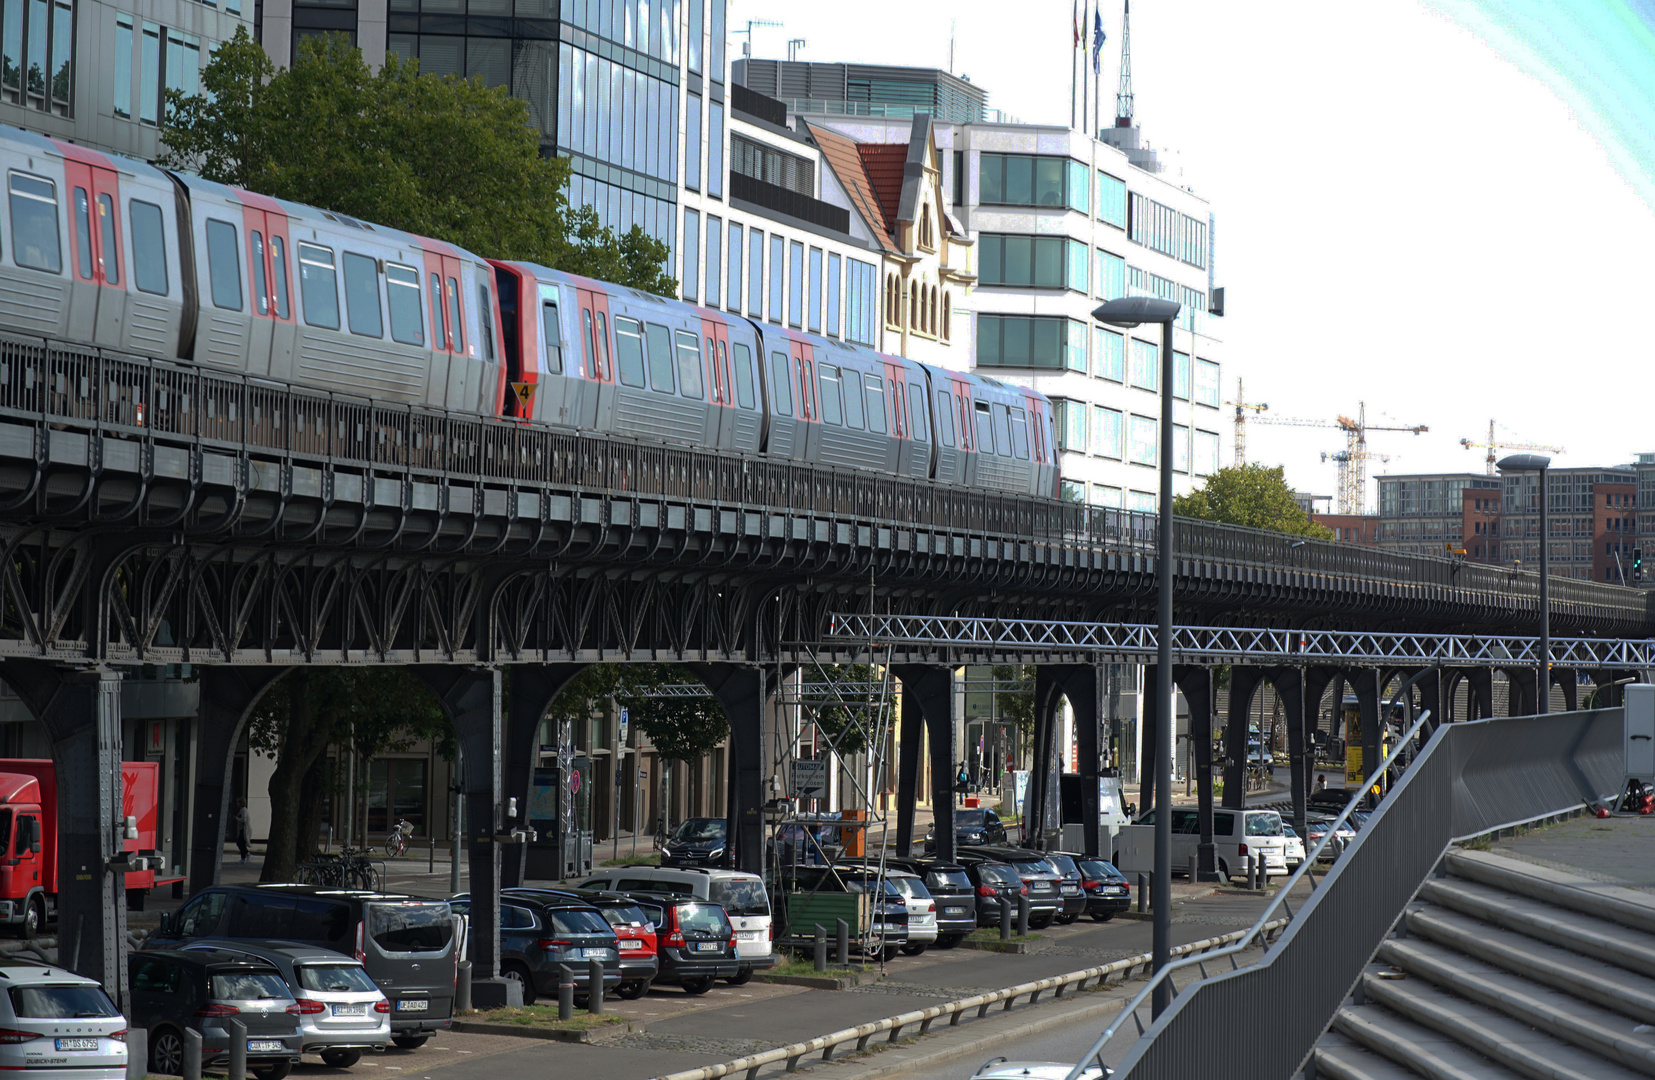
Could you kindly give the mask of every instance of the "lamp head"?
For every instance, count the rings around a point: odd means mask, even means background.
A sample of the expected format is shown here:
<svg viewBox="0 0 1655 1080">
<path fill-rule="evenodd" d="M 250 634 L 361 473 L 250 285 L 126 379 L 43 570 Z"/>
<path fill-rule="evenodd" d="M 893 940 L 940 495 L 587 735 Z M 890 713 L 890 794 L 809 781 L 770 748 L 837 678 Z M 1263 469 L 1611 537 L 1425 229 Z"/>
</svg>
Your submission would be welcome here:
<svg viewBox="0 0 1655 1080">
<path fill-rule="evenodd" d="M 1497 468 L 1503 472 L 1537 472 L 1544 471 L 1549 465 L 1552 459 L 1548 456 L 1530 453 L 1510 455 L 1497 461 Z"/>
<path fill-rule="evenodd" d="M 1095 320 L 1122 328 L 1131 328 L 1147 322 L 1169 323 L 1176 319 L 1181 308 L 1179 302 L 1153 297 L 1142 297 L 1134 296 L 1106 301 L 1093 310 L 1092 315 Z"/>
</svg>

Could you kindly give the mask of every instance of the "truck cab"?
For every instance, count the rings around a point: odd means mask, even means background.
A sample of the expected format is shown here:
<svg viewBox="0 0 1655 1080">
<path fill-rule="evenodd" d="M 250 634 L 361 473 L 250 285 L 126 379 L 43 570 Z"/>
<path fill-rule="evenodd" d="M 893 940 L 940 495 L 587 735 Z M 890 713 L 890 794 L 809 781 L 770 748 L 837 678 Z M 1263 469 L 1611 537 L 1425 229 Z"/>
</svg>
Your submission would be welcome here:
<svg viewBox="0 0 1655 1080">
<path fill-rule="evenodd" d="M 9 772 L 0 772 L 0 923 L 22 927 L 26 936 L 33 937 L 43 929 L 48 911 L 48 894 L 56 896 L 55 829 L 51 835 L 52 857 L 46 858 L 40 786 L 35 776 Z"/>
</svg>

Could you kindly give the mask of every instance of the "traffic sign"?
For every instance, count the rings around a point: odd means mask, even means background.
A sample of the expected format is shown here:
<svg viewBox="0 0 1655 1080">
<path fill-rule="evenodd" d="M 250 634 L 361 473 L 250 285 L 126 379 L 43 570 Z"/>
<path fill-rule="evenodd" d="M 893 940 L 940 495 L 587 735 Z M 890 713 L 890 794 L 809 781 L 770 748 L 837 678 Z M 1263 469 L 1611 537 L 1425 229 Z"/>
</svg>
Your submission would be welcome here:
<svg viewBox="0 0 1655 1080">
<path fill-rule="evenodd" d="M 511 382 L 511 388 L 525 410 L 528 408 L 537 384 L 525 382 Z"/>
<path fill-rule="evenodd" d="M 581 773 L 578 771 L 570 771 L 568 779 L 568 787 L 571 794 L 578 794 L 581 788 Z"/>
<path fill-rule="evenodd" d="M 827 797 L 827 776 L 826 761 L 793 761 L 792 766 L 792 796 L 801 799 L 821 799 Z"/>
<path fill-rule="evenodd" d="M 622 707 L 619 712 L 617 744 L 623 747 L 627 744 L 629 725 L 629 713 L 627 707 Z"/>
</svg>

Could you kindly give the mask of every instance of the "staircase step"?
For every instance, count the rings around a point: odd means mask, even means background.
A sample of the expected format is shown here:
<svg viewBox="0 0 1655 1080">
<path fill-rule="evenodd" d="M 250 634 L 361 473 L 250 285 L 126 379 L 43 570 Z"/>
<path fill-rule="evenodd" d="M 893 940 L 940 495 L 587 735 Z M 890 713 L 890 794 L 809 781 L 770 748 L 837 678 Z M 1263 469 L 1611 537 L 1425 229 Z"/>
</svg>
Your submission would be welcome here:
<svg viewBox="0 0 1655 1080">
<path fill-rule="evenodd" d="M 1655 979 L 1624 969 L 1446 909 L 1429 906 L 1410 910 L 1404 920 L 1408 932 L 1545 986 L 1590 1001 L 1605 1008 L 1648 1023 L 1655 1023 Z"/>
<path fill-rule="evenodd" d="M 1450 879 L 1436 879 L 1425 882 L 1416 898 L 1471 917 L 1634 972 L 1655 971 L 1655 936 L 1587 913 L 1559 907 L 1481 883 Z"/>
<path fill-rule="evenodd" d="M 1490 1019 L 1505 1019 L 1509 1025 L 1531 1028 L 1561 1050 L 1570 1042 L 1597 1063 L 1599 1080 L 1612 1063 L 1647 1076 L 1655 1076 L 1655 1036 L 1634 1033 L 1635 1020 L 1564 993 L 1534 984 L 1493 966 L 1419 939 L 1390 939 L 1382 943 L 1375 960 L 1398 967 L 1414 978 L 1388 981 L 1370 976 L 1364 978 L 1365 991 L 1396 1011 L 1404 1011 L 1386 999 L 1421 991 L 1421 982 L 1431 984 L 1443 998 L 1451 994 L 1466 1000 L 1455 1005 L 1472 1007 Z M 1499 1055 L 1458 1033 L 1458 1040 L 1502 1061 Z M 1424 1016 L 1413 1017 L 1433 1027 Z"/>
<path fill-rule="evenodd" d="M 1420 1075 L 1368 1050 L 1339 1032 L 1336 1027 L 1327 1032 L 1318 1042 L 1313 1053 L 1316 1080 L 1420 1080 Z"/>
<path fill-rule="evenodd" d="M 1376 1004 L 1342 1007 L 1335 1015 L 1333 1031 L 1344 1036 L 1356 1047 L 1367 1052 L 1371 1061 L 1377 1058 L 1401 1075 L 1429 1080 L 1524 1080 L 1524 1074 L 1510 1072 L 1437 1031 L 1424 1027 Z M 1375 1070 L 1374 1076 L 1392 1075 Z M 1318 1069 L 1322 1060 L 1318 1054 Z"/>
<path fill-rule="evenodd" d="M 1507 858 L 1487 852 L 1459 849 L 1447 853 L 1446 865 L 1454 876 L 1577 911 L 1655 935 L 1655 897 L 1646 892 L 1596 881 L 1535 864 Z"/>
</svg>

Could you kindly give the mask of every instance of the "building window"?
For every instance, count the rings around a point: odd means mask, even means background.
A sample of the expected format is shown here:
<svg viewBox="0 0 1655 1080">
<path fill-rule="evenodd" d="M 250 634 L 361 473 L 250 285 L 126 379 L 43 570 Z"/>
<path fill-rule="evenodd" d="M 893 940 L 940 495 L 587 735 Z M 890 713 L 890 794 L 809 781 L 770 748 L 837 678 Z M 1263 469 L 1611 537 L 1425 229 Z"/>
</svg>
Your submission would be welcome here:
<svg viewBox="0 0 1655 1080">
<path fill-rule="evenodd" d="M 772 233 L 770 238 L 769 267 L 769 307 L 768 318 L 779 325 L 783 320 L 785 243 L 783 237 Z"/>
<path fill-rule="evenodd" d="M 1087 292 L 1087 245 L 1061 237 L 984 234 L 979 241 L 979 284 L 1043 288 L 1065 288 Z"/>
<path fill-rule="evenodd" d="M 367 807 L 367 828 L 374 832 L 388 832 L 400 819 L 412 823 L 416 835 L 426 833 L 426 759 L 390 759 L 380 758 L 370 762 Z"/>
<path fill-rule="evenodd" d="M 688 27 L 686 39 L 687 66 L 689 71 L 697 73 L 702 72 L 702 52 L 704 32 L 704 0 L 687 0 L 688 18 Z"/>
<path fill-rule="evenodd" d="M 729 310 L 739 313 L 742 309 L 742 238 L 743 226 L 733 221 L 728 224 L 728 255 L 727 290 L 726 303 Z"/>
<path fill-rule="evenodd" d="M 1058 445 L 1061 450 L 1086 453 L 1088 443 L 1087 422 L 1088 404 L 1062 399 L 1053 399 Z"/>
<path fill-rule="evenodd" d="M 723 222 L 719 217 L 709 215 L 707 219 L 704 304 L 709 307 L 718 307 L 721 302 L 720 288 L 722 277 L 722 234 Z"/>
<path fill-rule="evenodd" d="M 700 214 L 693 209 L 685 208 L 684 215 L 682 250 L 682 275 L 683 299 L 694 300 L 699 297 Z"/>
<path fill-rule="evenodd" d="M 1068 480 L 1061 480 L 1060 496 L 1063 501 L 1080 503 L 1084 501 L 1085 493 L 1085 483 Z"/>
<path fill-rule="evenodd" d="M 804 245 L 800 242 L 794 241 L 789 244 L 789 262 L 788 269 L 789 279 L 788 306 L 789 324 L 796 328 L 802 328 L 802 313 L 804 282 Z"/>
<path fill-rule="evenodd" d="M 723 197 L 724 159 L 724 105 L 718 102 L 710 102 L 708 108 L 707 159 L 707 190 L 709 195 L 719 198 Z"/>
<path fill-rule="evenodd" d="M 1124 338 L 1121 334 L 1099 327 L 1094 329 L 1094 341 L 1092 374 L 1098 377 L 1119 383 L 1124 381 Z"/>
<path fill-rule="evenodd" d="M 944 342 L 951 341 L 951 293 L 945 289 L 942 294 L 942 322 L 941 335 Z"/>
<path fill-rule="evenodd" d="M 702 141 L 701 120 L 701 99 L 698 95 L 690 94 L 687 98 L 685 118 L 684 184 L 688 189 L 697 191 L 701 188 Z"/>
<path fill-rule="evenodd" d="M 1154 513 L 1156 509 L 1156 494 L 1148 492 L 1130 491 L 1126 501 L 1126 509 L 1133 512 L 1146 513 Z"/>
<path fill-rule="evenodd" d="M 1118 299 L 1126 296 L 1126 265 L 1124 259 L 1101 249 L 1096 249 L 1096 279 L 1094 283 L 1097 299 Z"/>
<path fill-rule="evenodd" d="M 748 269 L 747 314 L 756 319 L 762 319 L 764 315 L 764 233 L 759 229 L 751 228 L 748 235 Z"/>
<path fill-rule="evenodd" d="M 142 35 L 140 56 L 139 101 L 139 120 L 152 125 L 158 122 L 161 93 L 161 26 L 145 21 L 142 25 Z M 5 62 L 5 69 L 9 75 L 12 69 L 9 54 Z M 7 0 L 6 11 L 9 15 L 15 0 Z M 8 17 L 8 28 L 4 32 L 9 40 L 10 22 Z"/>
<path fill-rule="evenodd" d="M 1085 204 L 1084 166 L 1078 174 L 1069 158 L 985 153 L 979 155 L 979 205 L 1007 205 L 1064 208 Z M 1072 185 L 1081 189 L 1079 193 L 1071 193 Z"/>
<path fill-rule="evenodd" d="M 1195 447 L 1195 471 L 1198 476 L 1210 476 L 1219 470 L 1220 437 L 1217 433 L 1197 430 L 1196 434 Z"/>
<path fill-rule="evenodd" d="M 813 164 L 808 160 L 733 133 L 730 140 L 730 171 L 781 187 L 799 194 L 814 197 L 815 192 Z"/>
<path fill-rule="evenodd" d="M 877 314 L 878 271 L 874 265 L 847 259 L 846 318 L 846 340 L 869 346 L 873 345 Z"/>
<path fill-rule="evenodd" d="M 1130 215 L 1129 236 L 1135 242 L 1198 268 L 1206 268 L 1207 223 L 1176 211 L 1134 192 L 1130 197 Z"/>
<path fill-rule="evenodd" d="M 116 40 L 113 106 L 114 115 L 127 118 L 131 115 L 133 57 L 135 45 L 133 16 L 121 13 L 116 15 Z"/>
<path fill-rule="evenodd" d="M 1131 356 L 1130 381 L 1133 386 L 1152 391 L 1158 391 L 1160 387 L 1159 350 L 1155 344 L 1134 339 L 1131 342 Z"/>
<path fill-rule="evenodd" d="M 1123 419 L 1120 411 L 1100 406 L 1093 406 L 1093 415 L 1091 452 L 1096 455 L 1119 460 L 1123 455 Z"/>
<path fill-rule="evenodd" d="M 1070 160 L 1066 162 L 1068 174 L 1067 179 L 1067 203 L 1070 208 L 1084 214 L 1091 214 L 1090 183 L 1090 169 L 1081 162 Z"/>
<path fill-rule="evenodd" d="M 1220 365 L 1214 362 L 1198 358 L 1196 362 L 1195 375 L 1195 400 L 1197 404 L 1215 407 L 1220 406 Z"/>
<path fill-rule="evenodd" d="M 1098 192 L 1096 207 L 1098 219 L 1124 229 L 1127 224 L 1127 190 L 1124 182 L 1100 170 L 1097 174 Z"/>
<path fill-rule="evenodd" d="M 812 247 L 809 253 L 809 295 L 808 330 L 813 333 L 820 333 L 823 296 L 823 254 L 820 248 Z"/>
<path fill-rule="evenodd" d="M 1120 510 L 1123 505 L 1123 491 L 1118 487 L 1099 484 L 1093 484 L 1092 489 L 1092 504 L 1100 507 Z"/>
<path fill-rule="evenodd" d="M 1173 395 L 1176 400 L 1188 401 L 1190 397 L 1190 358 L 1187 354 L 1175 351 L 1173 359 Z"/>
<path fill-rule="evenodd" d="M 1079 321 L 1059 317 L 990 315 L 984 314 L 978 320 L 978 366 L 1028 368 L 1055 370 L 1085 370 L 1086 326 Z"/>
<path fill-rule="evenodd" d="M 1173 466 L 1175 472 L 1188 474 L 1190 465 L 1189 430 L 1187 426 L 1174 424 L 1174 431 L 1173 447 Z"/>
<path fill-rule="evenodd" d="M 1133 415 L 1129 417 L 1128 432 L 1128 460 L 1136 464 L 1157 466 L 1159 462 L 1159 442 L 1158 435 L 1159 421 L 1155 418 Z"/>
<path fill-rule="evenodd" d="M 0 12 L 0 84 L 6 101 L 65 116 L 72 116 L 73 62 L 75 47 L 75 13 L 68 0 L 5 0 Z M 130 18 L 126 23 L 130 34 Z"/>
<path fill-rule="evenodd" d="M 841 255 L 830 253 L 828 257 L 828 267 L 826 301 L 827 309 L 827 331 L 830 336 L 838 337 L 840 333 L 841 303 Z"/>
</svg>

